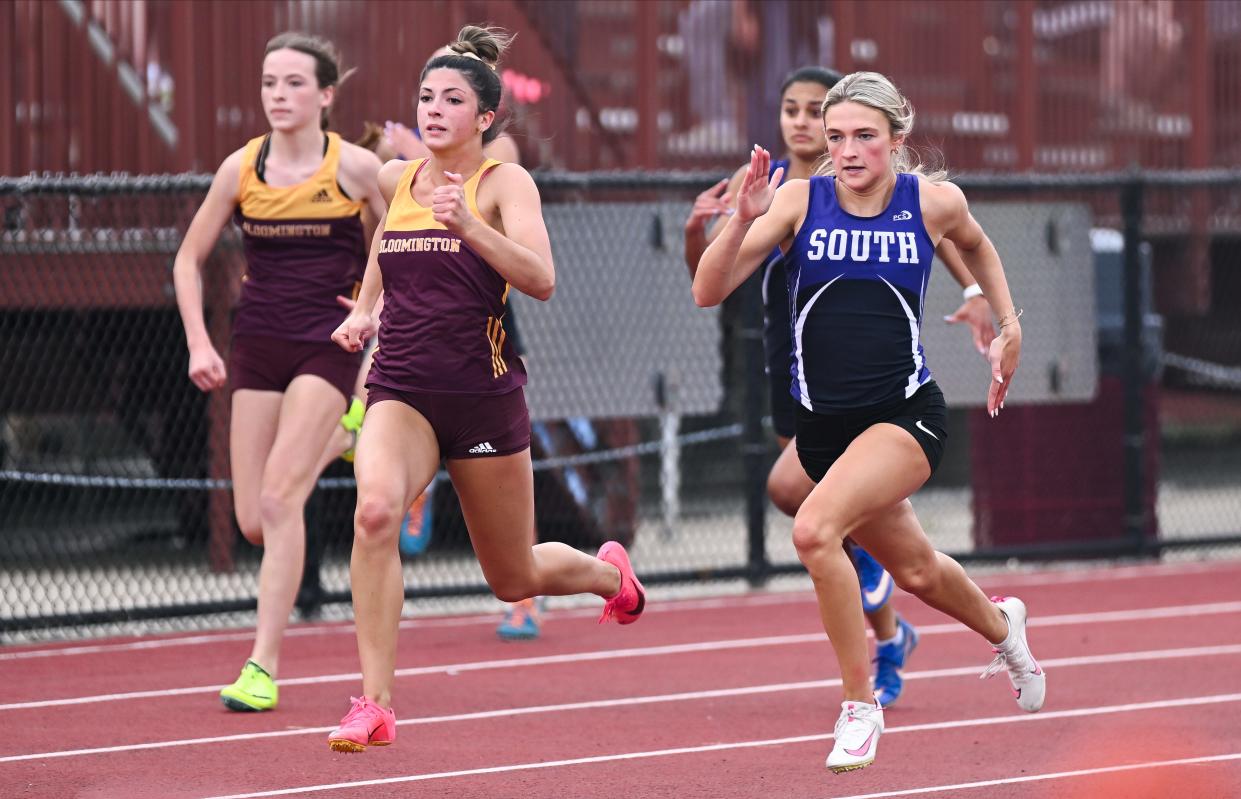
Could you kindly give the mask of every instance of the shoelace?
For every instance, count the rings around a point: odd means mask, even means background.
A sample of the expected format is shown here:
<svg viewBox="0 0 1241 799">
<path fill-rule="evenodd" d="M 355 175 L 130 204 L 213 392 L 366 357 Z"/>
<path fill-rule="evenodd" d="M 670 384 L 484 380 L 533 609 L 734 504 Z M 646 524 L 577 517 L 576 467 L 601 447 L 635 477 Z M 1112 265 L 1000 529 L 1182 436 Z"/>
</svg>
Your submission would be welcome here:
<svg viewBox="0 0 1241 799">
<path fill-rule="evenodd" d="M 625 581 L 622 575 L 621 584 L 621 588 L 615 596 L 605 599 L 605 605 L 598 621 L 599 624 L 603 624 L 615 618 L 616 609 L 619 602 L 624 594 Z"/>
<path fill-rule="evenodd" d="M 1016 652 L 1006 652 L 998 648 L 993 648 L 996 656 L 980 675 L 980 679 L 988 679 L 1005 670 L 1021 675 L 1033 670 L 1022 666 L 1022 659 Z"/>
<path fill-rule="evenodd" d="M 349 723 L 354 721 L 364 714 L 366 708 L 366 704 L 363 698 L 349 697 L 352 704 L 351 709 L 342 720 L 340 724 L 341 727 L 346 727 Z"/>
<path fill-rule="evenodd" d="M 896 678 L 899 667 L 894 659 L 878 656 L 872 659 L 872 665 L 876 666 L 875 683 L 876 687 L 885 687 L 896 682 Z"/>
<path fill-rule="evenodd" d="M 838 718 L 837 722 L 834 729 L 834 736 L 838 741 L 841 737 L 844 729 L 849 723 L 860 720 L 867 721 L 871 721 L 869 718 L 863 719 L 857 715 L 855 711 L 850 711 Z"/>
<path fill-rule="evenodd" d="M 1000 649 L 995 649 L 996 656 L 980 675 L 980 679 L 989 679 L 1007 668 L 1007 657 Z"/>
<path fill-rule="evenodd" d="M 894 652 L 879 651 L 871 660 L 871 664 L 890 664 L 893 668 L 898 665 L 902 647 Z"/>
</svg>

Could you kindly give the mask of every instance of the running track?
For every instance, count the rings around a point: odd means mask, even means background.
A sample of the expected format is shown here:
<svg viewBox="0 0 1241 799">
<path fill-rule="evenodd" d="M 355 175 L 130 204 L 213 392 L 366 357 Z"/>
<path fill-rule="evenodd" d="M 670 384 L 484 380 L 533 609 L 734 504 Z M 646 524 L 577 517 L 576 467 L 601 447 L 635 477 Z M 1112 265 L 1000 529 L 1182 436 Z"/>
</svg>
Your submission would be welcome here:
<svg viewBox="0 0 1241 799">
<path fill-rule="evenodd" d="M 1029 716 L 1016 709 L 1003 674 L 986 683 L 977 680 L 991 653 L 973 634 L 907 596 L 896 596 L 897 608 L 921 629 L 922 641 L 906 670 L 906 694 L 889 712 L 876 766 L 837 776 L 822 767 L 839 707 L 837 673 L 810 594 L 770 594 L 653 604 L 634 627 L 596 626 L 594 609 L 552 612 L 541 641 L 504 645 L 493 638 L 494 616 L 405 621 L 399 658 L 397 744 L 356 755 L 330 753 L 325 738 L 359 687 L 352 629 L 346 625 L 295 626 L 284 647 L 280 710 L 270 714 L 232 715 L 214 696 L 249 651 L 245 631 L 0 649 L 0 796 L 159 799 L 288 796 L 352 799 L 395 796 L 640 799 L 651 797 L 775 797 L 779 799 L 910 796 L 1133 799 L 1178 796 L 1207 799 L 1241 794 L 1241 561 L 1005 575 L 980 578 L 986 590 L 1023 596 L 1032 612 L 1031 645 L 1050 676 L 1045 710 Z"/>
</svg>

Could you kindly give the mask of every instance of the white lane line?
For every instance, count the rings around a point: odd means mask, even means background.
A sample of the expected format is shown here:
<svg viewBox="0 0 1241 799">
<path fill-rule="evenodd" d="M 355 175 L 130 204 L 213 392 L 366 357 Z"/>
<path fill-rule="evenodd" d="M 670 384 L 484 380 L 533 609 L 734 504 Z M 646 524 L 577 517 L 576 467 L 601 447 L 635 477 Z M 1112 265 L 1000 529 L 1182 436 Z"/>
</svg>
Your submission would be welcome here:
<svg viewBox="0 0 1241 799">
<path fill-rule="evenodd" d="M 1083 570 L 1067 570 L 1027 573 L 1002 573 L 976 576 L 975 581 L 986 590 L 1085 582 L 1105 582 L 1152 577 L 1168 577 L 1228 570 L 1232 567 L 1215 563 L 1169 564 L 1151 564 Z M 67 646 L 62 645 L 0 653 L 0 662 L 41 658 L 152 650 L 228 642 L 247 642 L 254 638 L 254 630 L 248 629 L 244 632 L 203 634 L 124 643 Z M 752 605 L 800 604 L 814 601 L 814 594 L 804 591 L 746 594 L 703 599 L 661 601 L 648 609 L 649 613 L 682 612 Z M 493 614 L 407 619 L 401 622 L 401 629 L 448 628 L 495 624 L 499 611 Z M 341 622 L 333 624 L 291 626 L 285 632 L 285 637 L 309 637 L 319 635 L 353 634 L 355 630 L 353 623 Z M 598 614 L 598 609 L 564 609 L 552 611 L 548 619 L 588 617 Z"/>
<path fill-rule="evenodd" d="M 1110 582 L 1151 577 L 1158 578 L 1217 572 L 1235 572 L 1240 564 L 1235 561 L 1207 561 L 1173 564 L 1137 564 L 1126 566 L 1099 566 L 1088 568 L 1066 568 L 1028 572 L 1023 571 L 997 572 L 972 576 L 977 584 L 1021 585 L 1039 586 L 1075 582 Z"/>
<path fill-rule="evenodd" d="M 1009 784 L 1067 778 L 1145 769 L 1224 762 L 1241 759 L 1241 753 L 1224 754 L 1172 760 L 1147 762 L 1041 774 L 949 785 L 931 786 L 912 789 L 839 797 L 835 799 L 879 799 L 883 797 L 892 797 L 918 795 L 948 791 L 965 790 Z"/>
<path fill-rule="evenodd" d="M 239 632 L 207 634 L 121 643 L 67 646 L 0 653 L 0 662 L 53 657 L 156 650 L 175 647 L 232 642 L 248 642 L 254 639 L 254 629 Z M 781 604 L 802 604 L 814 601 L 814 594 L 801 591 L 785 593 L 762 593 L 705 599 L 664 601 L 647 608 L 650 614 L 730 608 L 740 605 L 757 607 Z M 501 612 L 498 606 L 495 613 L 464 616 L 405 619 L 400 622 L 400 630 L 497 625 Z M 340 622 L 329 625 L 292 626 L 286 629 L 285 637 L 310 637 L 322 635 L 354 634 L 356 628 L 352 623 Z M 599 607 L 558 609 L 548 612 L 545 617 L 550 621 L 575 618 L 596 618 L 600 612 Z"/>
<path fill-rule="evenodd" d="M 734 697 L 839 687 L 842 680 L 835 679 L 771 684 L 721 689 L 501 709 L 398 720 L 397 726 L 419 726 L 540 714 Z M 307 735 L 321 735 L 331 732 L 335 727 L 326 726 L 198 738 L 140 743 L 102 747 L 5 756 L 0 758 L 0 763 L 92 755 Z M 1241 655 L 1241 644 L 1233 645 L 1163 650 L 1154 650 L 1040 660 L 1045 669 L 1232 655 Z M 978 665 L 904 673 L 905 680 L 922 680 L 976 675 L 980 672 Z"/>
<path fill-rule="evenodd" d="M 769 747 L 831 740 L 834 735 L 827 733 L 773 739 L 746 741 L 568 759 L 556 761 L 518 764 L 329 784 L 322 784 L 212 797 L 208 799 L 255 799 L 365 787 L 548 768 L 761 747 Z M 884 735 L 899 733 L 1000 725 L 1014 723 L 1026 723 L 1082 716 L 1144 711 L 1191 705 L 1203 705 L 1241 701 L 1241 694 L 1221 695 L 1037 713 L 939 722 L 888 728 Z M 1236 759 L 1241 754 L 1218 755 L 1216 759 Z M 873 797 L 899 794 L 873 794 Z"/>
<path fill-rule="evenodd" d="M 589 662 L 605 660 L 820 643 L 827 646 L 827 641 L 822 631 L 813 633 L 663 645 L 533 657 L 478 661 L 398 669 L 394 674 L 397 678 L 489 670 Z M 1241 601 L 1128 610 L 1032 617 L 1027 624 L 1031 627 L 1051 627 L 1222 614 L 1241 613 Z M 219 692 L 221 684 L 53 699 L 0 704 L 0 712 L 116 701 L 126 701 Z M 341 673 L 277 680 L 278 685 L 284 687 L 361 681 L 361 673 Z M 954 634 L 971 633 L 968 629 L 956 622 L 918 628 L 920 635 Z"/>
</svg>

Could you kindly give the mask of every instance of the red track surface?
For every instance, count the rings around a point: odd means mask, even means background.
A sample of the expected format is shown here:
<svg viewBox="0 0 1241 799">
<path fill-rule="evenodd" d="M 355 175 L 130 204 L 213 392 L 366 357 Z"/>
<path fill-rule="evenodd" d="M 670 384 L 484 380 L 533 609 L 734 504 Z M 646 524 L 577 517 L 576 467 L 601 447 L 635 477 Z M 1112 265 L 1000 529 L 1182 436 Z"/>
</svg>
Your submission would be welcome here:
<svg viewBox="0 0 1241 799">
<path fill-rule="evenodd" d="M 886 712 L 887 729 L 874 767 L 837 777 L 823 768 L 838 707 L 837 671 L 808 593 L 651 604 L 649 614 L 634 627 L 599 626 L 583 611 L 550 613 L 542 640 L 505 646 L 493 638 L 491 617 L 416 621 L 403 631 L 395 703 L 400 723 L 396 746 L 349 756 L 329 752 L 325 737 L 360 687 L 352 631 L 341 625 L 296 627 L 284 646 L 280 710 L 266 714 L 229 714 L 214 696 L 249 651 L 244 632 L 0 649 L 0 795 L 7 797 L 211 797 L 254 795 L 349 797 L 774 797 L 947 796 L 958 797 L 1241 797 L 1241 562 L 987 577 L 983 587 L 1024 597 L 1032 612 L 1031 645 L 1050 676 L 1047 705 L 1039 715 L 1017 711 L 1003 676 L 982 684 L 977 678 L 991 652 L 975 635 L 907 596 L 896 597 L 897 608 L 923 631 L 901 702 Z"/>
</svg>

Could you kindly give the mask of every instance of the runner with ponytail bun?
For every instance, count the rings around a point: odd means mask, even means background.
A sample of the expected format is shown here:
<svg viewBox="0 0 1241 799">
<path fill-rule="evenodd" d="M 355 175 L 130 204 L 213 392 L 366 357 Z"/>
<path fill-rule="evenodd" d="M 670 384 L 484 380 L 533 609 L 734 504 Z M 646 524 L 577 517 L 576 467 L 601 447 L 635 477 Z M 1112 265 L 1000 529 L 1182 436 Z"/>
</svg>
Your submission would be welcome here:
<svg viewBox="0 0 1241 799">
<path fill-rule="evenodd" d="M 538 190 L 524 167 L 486 158 L 483 143 L 493 138 L 501 85 L 496 67 L 511 38 L 502 31 L 467 25 L 445 55 L 435 56 L 421 72 L 417 123 L 431 155 L 411 162 L 391 161 L 380 170 L 379 185 L 389 207 L 374 242 L 356 307 L 331 337 L 346 351 L 359 352 L 377 327 L 372 310 L 383 292 L 378 348 L 367 380 L 369 408 L 354 458 L 358 489 L 351 577 L 363 689 L 329 739 L 330 749 L 349 753 L 395 742 L 396 722 L 391 705 L 399 625 L 404 596 L 398 537 L 403 513 L 446 461 L 484 577 L 498 598 L 513 603 L 533 596 L 593 593 L 607 600 L 600 621 L 635 622 L 643 611 L 646 598 L 622 545 L 607 541 L 594 558 L 554 541 L 531 546 L 534 512 L 529 417 L 524 398 L 525 368 L 513 349 L 504 325 L 505 299 L 512 288 L 545 302 L 555 290 L 555 272 Z"/>
</svg>

